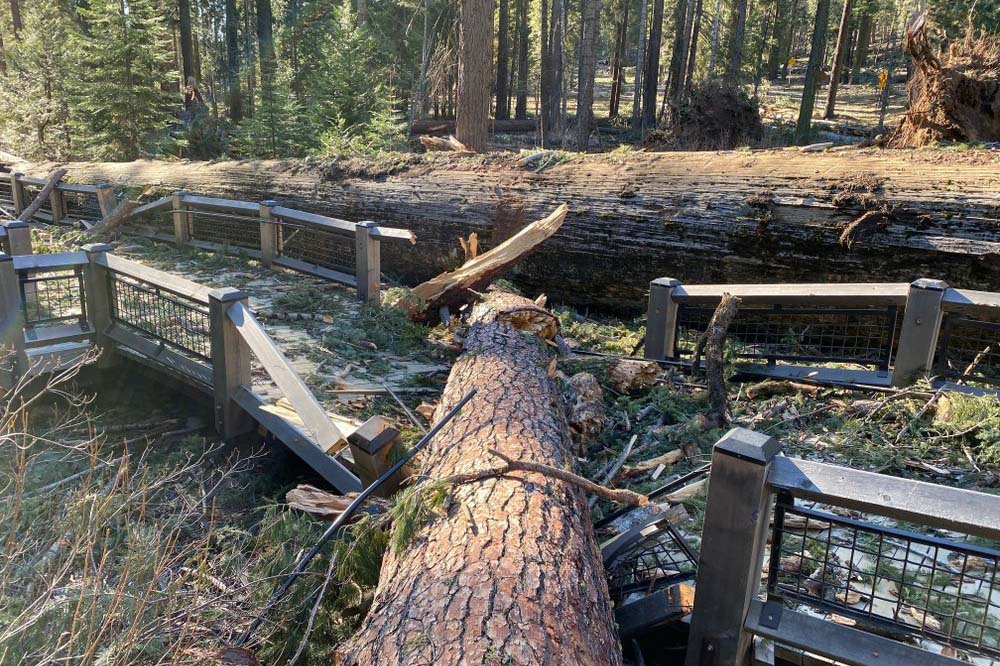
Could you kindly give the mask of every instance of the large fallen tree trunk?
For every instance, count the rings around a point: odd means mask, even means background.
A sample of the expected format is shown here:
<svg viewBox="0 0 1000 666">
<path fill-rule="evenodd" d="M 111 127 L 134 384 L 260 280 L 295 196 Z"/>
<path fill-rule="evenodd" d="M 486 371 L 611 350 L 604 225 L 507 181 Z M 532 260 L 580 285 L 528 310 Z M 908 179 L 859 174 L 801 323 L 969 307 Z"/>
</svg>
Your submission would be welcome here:
<svg viewBox="0 0 1000 666">
<path fill-rule="evenodd" d="M 360 162 L 315 163 L 298 161 L 77 163 L 70 165 L 70 176 L 78 181 L 152 186 L 255 201 L 275 199 L 288 206 L 352 220 L 371 220 L 412 229 L 420 239 L 416 247 L 383 243 L 383 271 L 412 285 L 462 263 L 458 240 L 476 231 L 484 250 L 495 246 L 561 203 L 571 201 L 571 210 L 560 230 L 510 275 L 517 283 L 534 292 L 545 292 L 552 300 L 602 307 L 641 306 L 650 279 L 669 275 L 688 282 L 867 281 L 909 281 L 921 276 L 935 277 L 966 288 L 995 289 L 1000 285 L 1000 245 L 996 223 L 1000 206 L 1000 156 L 984 151 L 948 152 L 863 149 L 840 153 L 806 154 L 793 150 L 755 152 L 635 154 L 612 158 L 607 155 L 578 156 L 538 171 L 516 167 L 517 156 L 460 157 L 444 154 L 411 156 L 392 174 Z M 880 223 L 847 246 L 839 241 L 845 227 L 869 210 L 884 210 Z M 56 165 L 19 163 L 15 169 L 44 175 Z"/>
<path fill-rule="evenodd" d="M 508 294 L 491 294 L 473 309 L 464 352 L 453 367 L 437 413 L 441 416 L 474 387 L 479 391 L 470 404 L 432 440 L 422 474 L 432 480 L 476 479 L 448 488 L 449 501 L 399 549 L 388 551 L 372 606 L 360 631 L 339 650 L 335 663 L 352 666 L 432 664 L 436 666 L 483 664 L 614 666 L 622 663 L 606 582 L 584 494 L 579 487 L 548 475 L 520 471 L 482 478 L 476 473 L 504 464 L 488 453 L 491 449 L 515 461 L 538 463 L 564 469 L 575 464 L 558 391 L 547 372 L 550 351 L 535 334 L 551 336 L 557 331 L 557 319 L 531 301 Z"/>
</svg>

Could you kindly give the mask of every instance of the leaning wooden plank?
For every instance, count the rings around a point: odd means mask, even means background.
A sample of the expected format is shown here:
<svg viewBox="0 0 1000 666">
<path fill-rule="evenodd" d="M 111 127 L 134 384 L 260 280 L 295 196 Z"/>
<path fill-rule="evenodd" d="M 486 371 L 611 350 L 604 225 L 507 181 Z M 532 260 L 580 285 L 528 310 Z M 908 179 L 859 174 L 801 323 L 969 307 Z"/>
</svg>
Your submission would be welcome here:
<svg viewBox="0 0 1000 666">
<path fill-rule="evenodd" d="M 475 387 L 479 391 L 469 404 L 428 443 L 420 477 L 448 484 L 446 509 L 430 512 L 409 538 L 390 537 L 394 545 L 386 553 L 373 603 L 358 634 L 340 646 L 333 662 L 344 666 L 489 664 L 615 666 L 623 663 L 603 566 L 599 553 L 584 492 L 578 486 L 540 472 L 491 473 L 498 461 L 487 452 L 490 448 L 513 460 L 536 463 L 565 470 L 576 463 L 558 388 L 547 372 L 551 353 L 541 339 L 550 339 L 559 330 L 556 318 L 528 299 L 496 292 L 474 307 L 463 353 L 452 370 L 437 413 L 439 418 Z M 412 492 L 429 492 L 418 486 Z"/>
<path fill-rule="evenodd" d="M 250 202 L 235 200 L 189 195 L 183 195 L 183 202 L 192 206 L 212 209 L 236 211 L 253 214 L 259 214 L 260 204 Z"/>
<path fill-rule="evenodd" d="M 441 274 L 415 287 L 407 298 L 401 304 L 409 313 L 411 318 L 419 320 L 427 319 L 442 306 L 452 306 L 468 300 L 470 292 L 483 287 L 501 275 L 554 234 L 561 226 L 568 212 L 568 206 L 563 204 L 547 217 L 532 223 L 515 235 L 492 249 L 467 262 L 457 270 Z"/>
<path fill-rule="evenodd" d="M 17 219 L 21 221 L 30 221 L 40 209 L 43 204 L 48 201 L 51 194 L 60 180 L 66 175 L 68 169 L 60 168 L 53 171 L 35 198 L 21 213 Z"/>
<path fill-rule="evenodd" d="M 335 458 L 327 454 L 315 444 L 305 432 L 282 417 L 263 409 L 263 399 L 242 386 L 234 395 L 234 400 L 262 426 L 273 434 L 337 489 L 341 492 L 357 492 L 363 489 L 360 480 Z"/>
<path fill-rule="evenodd" d="M 167 196 L 142 205 L 132 211 L 132 215 L 136 216 L 152 212 L 161 208 L 172 206 L 173 196 Z"/>
<path fill-rule="evenodd" d="M 93 236 L 105 235 L 113 231 L 130 220 L 137 206 L 137 202 L 132 201 L 126 198 L 117 204 L 113 210 L 108 215 L 88 229 L 88 233 Z"/>
<path fill-rule="evenodd" d="M 244 304 L 238 302 L 228 306 L 227 315 L 243 338 L 289 401 L 309 432 L 315 437 L 316 445 L 327 454 L 332 454 L 347 445 L 346 439 L 340 429 L 330 421 L 326 413 L 311 391 L 297 374 L 260 324 Z"/>
</svg>

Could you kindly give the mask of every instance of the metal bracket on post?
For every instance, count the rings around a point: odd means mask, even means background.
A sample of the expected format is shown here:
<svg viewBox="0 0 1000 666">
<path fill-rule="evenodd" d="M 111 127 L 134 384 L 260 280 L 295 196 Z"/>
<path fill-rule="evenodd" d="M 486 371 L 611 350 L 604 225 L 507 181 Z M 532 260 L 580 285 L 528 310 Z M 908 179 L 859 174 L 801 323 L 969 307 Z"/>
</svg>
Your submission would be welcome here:
<svg viewBox="0 0 1000 666">
<path fill-rule="evenodd" d="M 26 222 L 14 220 L 5 222 L 4 221 L 3 225 L 7 233 L 9 250 L 11 255 L 29 255 L 33 253 L 30 229 L 30 225 Z"/>
<path fill-rule="evenodd" d="M 173 199 L 173 221 L 175 242 L 179 245 L 185 245 L 189 243 L 191 237 L 190 234 L 191 216 L 188 210 L 188 206 L 184 203 L 183 198 L 187 193 L 184 189 L 174 192 Z"/>
<path fill-rule="evenodd" d="M 111 293 L 108 283 L 110 277 L 106 269 L 97 263 L 97 259 L 113 249 L 111 245 L 103 243 L 83 245 L 82 250 L 86 253 L 88 260 L 84 275 L 85 285 L 86 310 L 90 326 L 94 332 L 94 343 L 100 350 L 100 356 L 97 361 L 98 367 L 109 367 L 117 361 L 114 343 L 107 336 L 107 331 L 112 327 L 112 314 Z"/>
<path fill-rule="evenodd" d="M 348 437 L 352 455 L 362 486 L 367 488 L 393 465 L 393 461 L 389 458 L 393 445 L 400 433 L 380 416 L 374 416 L 364 423 Z M 376 493 L 383 497 L 389 497 L 397 490 L 403 478 L 401 470 L 381 485 Z"/>
<path fill-rule="evenodd" d="M 711 652 L 712 663 L 739 666 L 747 666 L 753 636 L 744 629 L 744 621 L 751 601 L 758 591 L 771 510 L 767 480 L 770 463 L 779 452 L 780 445 L 774 438 L 741 428 L 733 428 L 714 445 L 698 572 L 698 583 L 690 629 L 685 666 L 698 666 L 704 662 L 705 652 Z"/>
<path fill-rule="evenodd" d="M 370 221 L 357 222 L 355 233 L 356 247 L 356 273 L 358 297 L 361 301 L 380 303 L 380 282 L 381 278 L 380 261 L 380 239 L 374 235 L 376 224 Z"/>
<path fill-rule="evenodd" d="M 13 206 L 15 215 L 20 215 L 26 207 L 24 186 L 20 179 L 25 175 L 19 172 L 15 172 L 10 175 Z"/>
<path fill-rule="evenodd" d="M 115 193 L 112 185 L 108 184 L 100 184 L 96 186 L 96 195 L 102 218 L 107 218 L 115 208 L 117 204 Z"/>
<path fill-rule="evenodd" d="M 268 268 L 272 267 L 274 259 L 278 251 L 278 227 L 273 218 L 271 212 L 272 208 L 277 207 L 277 201 L 269 200 L 260 203 L 260 236 L 261 262 L 262 266 Z"/>
<path fill-rule="evenodd" d="M 52 190 L 49 196 L 52 220 L 53 224 L 58 223 L 66 217 L 66 209 L 64 192 L 59 189 L 57 184 Z"/>
<path fill-rule="evenodd" d="M 678 306 L 673 297 L 675 291 L 681 284 L 679 280 L 672 278 L 658 278 L 650 283 L 645 342 L 645 357 L 654 360 L 663 360 L 676 358 L 676 322 Z"/>
<path fill-rule="evenodd" d="M 913 282 L 909 289 L 895 358 L 892 371 L 892 386 L 901 387 L 910 385 L 917 376 L 929 372 L 933 365 L 943 315 L 942 304 L 947 285 L 944 281 L 922 278 Z"/>
<path fill-rule="evenodd" d="M 211 291 L 209 295 L 211 351 L 216 430 L 227 440 L 249 432 L 254 428 L 254 421 L 235 401 L 234 396 L 241 387 L 251 391 L 251 350 L 225 311 L 234 303 L 241 302 L 246 305 L 249 299 L 245 293 L 233 288 L 222 288 Z"/>
<path fill-rule="evenodd" d="M 12 255 L 0 253 L 0 385 L 8 389 L 14 387 L 21 375 L 28 370 L 28 362 L 24 338 L 24 319 L 17 273 L 14 268 Z"/>
</svg>

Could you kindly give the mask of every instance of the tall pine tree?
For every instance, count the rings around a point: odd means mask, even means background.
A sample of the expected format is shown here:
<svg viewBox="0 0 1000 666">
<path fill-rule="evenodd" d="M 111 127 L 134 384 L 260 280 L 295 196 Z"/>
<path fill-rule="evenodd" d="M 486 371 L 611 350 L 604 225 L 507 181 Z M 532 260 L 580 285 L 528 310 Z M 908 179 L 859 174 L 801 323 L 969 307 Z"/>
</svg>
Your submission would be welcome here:
<svg viewBox="0 0 1000 666">
<path fill-rule="evenodd" d="M 79 139 L 89 156 L 98 159 L 121 160 L 135 159 L 143 155 L 169 151 L 171 141 L 168 130 L 173 119 L 169 109 L 179 103 L 180 97 L 164 91 L 177 88 L 169 67 L 171 56 L 171 39 L 161 14 L 152 0 L 91 0 L 88 7 L 79 10 L 86 29 L 76 35 L 72 42 L 81 66 L 78 79 L 73 90 L 75 123 L 78 128 Z"/>
</svg>

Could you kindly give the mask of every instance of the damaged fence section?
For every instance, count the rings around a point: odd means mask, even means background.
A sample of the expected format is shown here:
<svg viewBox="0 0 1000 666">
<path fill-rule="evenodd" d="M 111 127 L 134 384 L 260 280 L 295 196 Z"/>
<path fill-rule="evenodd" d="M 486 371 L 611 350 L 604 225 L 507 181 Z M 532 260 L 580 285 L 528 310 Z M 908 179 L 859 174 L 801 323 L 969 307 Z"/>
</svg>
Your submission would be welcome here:
<svg viewBox="0 0 1000 666">
<path fill-rule="evenodd" d="M 741 371 L 751 374 L 824 383 L 903 387 L 922 376 L 933 376 L 938 384 L 970 390 L 1000 390 L 1000 293 L 955 289 L 938 280 L 920 279 L 911 283 L 777 284 L 683 285 L 675 279 L 663 278 L 651 282 L 647 320 L 646 357 L 690 365 L 694 347 L 724 293 L 740 297 L 741 306 L 728 332 L 728 349 Z"/>
<path fill-rule="evenodd" d="M 843 664 L 955 666 L 973 658 L 1000 658 L 1000 497 L 821 463 L 783 457 L 775 439 L 737 427 L 715 445 L 686 664 L 817 663 L 803 660 L 803 653 L 825 657 Z"/>
</svg>

